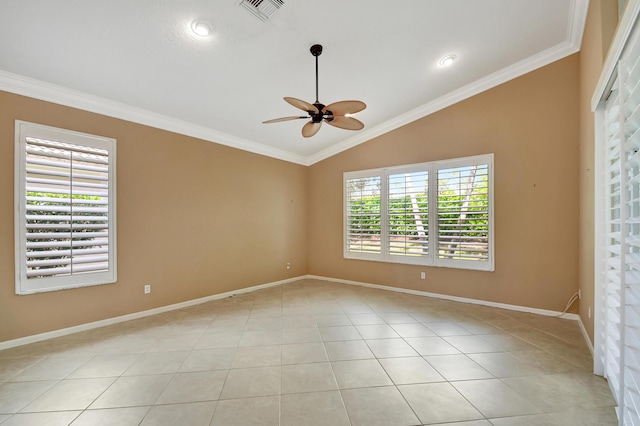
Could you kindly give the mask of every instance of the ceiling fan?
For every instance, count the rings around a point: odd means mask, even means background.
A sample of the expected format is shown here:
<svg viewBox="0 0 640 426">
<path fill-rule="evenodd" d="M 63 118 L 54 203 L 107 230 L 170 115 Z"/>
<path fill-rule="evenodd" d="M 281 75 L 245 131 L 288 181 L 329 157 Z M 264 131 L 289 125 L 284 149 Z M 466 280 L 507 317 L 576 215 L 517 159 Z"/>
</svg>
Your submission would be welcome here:
<svg viewBox="0 0 640 426">
<path fill-rule="evenodd" d="M 360 130 L 365 127 L 362 122 L 350 116 L 350 115 L 366 109 L 366 103 L 355 100 L 347 100 L 332 103 L 326 106 L 318 101 L 318 56 L 322 53 L 323 47 L 318 44 L 311 46 L 310 51 L 315 58 L 316 62 L 316 101 L 312 104 L 307 102 L 293 97 L 284 97 L 284 100 L 295 107 L 307 112 L 307 116 L 290 116 L 269 120 L 262 122 L 266 124 L 299 119 L 312 119 L 302 127 L 302 135 L 306 138 L 313 136 L 319 131 L 323 121 L 333 126 L 344 129 L 351 130 Z"/>
</svg>

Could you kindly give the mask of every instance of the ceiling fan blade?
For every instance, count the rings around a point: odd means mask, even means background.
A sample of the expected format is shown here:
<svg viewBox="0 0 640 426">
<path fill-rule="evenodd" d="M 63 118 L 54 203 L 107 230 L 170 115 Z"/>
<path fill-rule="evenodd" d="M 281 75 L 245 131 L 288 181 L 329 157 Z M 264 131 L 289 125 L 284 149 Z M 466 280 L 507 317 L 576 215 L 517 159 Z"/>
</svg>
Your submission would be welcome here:
<svg viewBox="0 0 640 426">
<path fill-rule="evenodd" d="M 302 100 L 296 98 L 290 97 L 284 97 L 283 99 L 287 102 L 295 107 L 308 112 L 318 113 L 319 112 L 318 108 L 314 106 L 314 105 Z"/>
<path fill-rule="evenodd" d="M 360 130 L 364 128 L 364 124 L 360 121 L 352 117 L 334 116 L 333 120 L 325 119 L 325 121 L 329 124 L 336 127 L 343 129 L 352 130 Z"/>
<path fill-rule="evenodd" d="M 343 116 L 346 114 L 351 114 L 356 113 L 365 109 L 367 105 L 363 102 L 355 100 L 347 100 L 333 103 L 328 105 L 323 108 L 323 112 L 330 111 L 332 112 L 334 116 Z"/>
<path fill-rule="evenodd" d="M 306 138 L 314 136 L 319 130 L 321 126 L 322 122 L 317 122 L 309 121 L 303 126 L 302 131 L 302 135 Z"/>
<path fill-rule="evenodd" d="M 310 118 L 307 116 L 290 116 L 286 117 L 283 117 L 269 120 L 261 122 L 264 124 L 267 124 L 279 122 L 294 120 L 299 119 L 303 119 Z"/>
</svg>

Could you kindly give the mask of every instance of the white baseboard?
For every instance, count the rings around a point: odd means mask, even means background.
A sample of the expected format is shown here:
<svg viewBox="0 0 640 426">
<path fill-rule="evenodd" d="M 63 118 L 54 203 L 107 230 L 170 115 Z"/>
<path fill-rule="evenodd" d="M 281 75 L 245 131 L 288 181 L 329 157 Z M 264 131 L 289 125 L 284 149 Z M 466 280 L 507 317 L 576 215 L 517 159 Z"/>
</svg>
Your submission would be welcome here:
<svg viewBox="0 0 640 426">
<path fill-rule="evenodd" d="M 594 348 L 582 321 L 578 314 L 566 313 L 529 307 L 487 301 L 427 292 L 394 287 L 348 280 L 311 275 L 308 275 L 304 278 L 337 282 L 347 284 L 367 287 L 410 294 L 430 297 L 460 302 L 475 304 L 492 307 L 547 316 L 561 317 L 567 319 L 577 321 L 586 343 L 593 357 L 594 353 Z"/>
<path fill-rule="evenodd" d="M 593 346 L 578 314 L 564 314 L 560 312 L 522 306 L 454 296 L 362 282 L 314 275 L 305 275 L 231 291 L 147 310 L 70 327 L 7 341 L 0 342 L 0 350 L 6 349 L 58 337 L 128 321 L 192 306 L 210 301 L 222 299 L 238 294 L 248 293 L 262 289 L 306 279 L 313 279 L 340 283 L 416 295 L 499 308 L 547 316 L 562 316 L 563 319 L 577 320 L 591 353 L 593 354 Z"/>
<path fill-rule="evenodd" d="M 434 293 L 389 286 L 360 282 L 320 276 L 309 275 L 305 278 L 336 282 L 345 284 L 361 286 L 403 293 L 442 299 L 460 302 L 499 308 L 516 311 L 530 313 L 547 316 L 553 316 L 562 317 L 563 319 L 578 320 L 580 319 L 579 315 L 571 313 L 562 314 L 562 312 L 541 309 L 530 307 L 521 306 L 488 301 Z"/>
<path fill-rule="evenodd" d="M 578 319 L 578 324 L 582 333 L 586 343 L 591 353 L 592 357 L 594 356 L 594 347 L 584 325 L 584 324 L 579 316 Z"/>
<path fill-rule="evenodd" d="M 239 294 L 247 293 L 279 285 L 297 281 L 306 278 L 302 276 L 254 286 L 213 295 L 165 306 L 106 319 L 48 332 L 38 334 L 2 342 L 0 342 L 0 350 L 28 344 L 75 333 L 102 327 L 145 317 L 200 304 L 210 301 L 222 299 Z"/>
</svg>

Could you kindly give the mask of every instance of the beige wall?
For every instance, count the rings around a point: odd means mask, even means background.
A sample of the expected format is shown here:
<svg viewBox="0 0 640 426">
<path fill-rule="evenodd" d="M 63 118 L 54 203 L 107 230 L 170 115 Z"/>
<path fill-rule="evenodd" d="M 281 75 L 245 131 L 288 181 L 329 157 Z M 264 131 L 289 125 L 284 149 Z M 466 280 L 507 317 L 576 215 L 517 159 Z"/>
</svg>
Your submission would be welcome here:
<svg viewBox="0 0 640 426">
<path fill-rule="evenodd" d="M 579 312 L 591 338 L 594 324 L 585 312 L 593 303 L 593 120 L 589 104 L 616 21 L 614 0 L 591 0 L 582 54 L 568 57 L 325 160 L 308 168 L 153 128 L 11 94 L 0 91 L 0 342 L 305 274 L 310 274 L 559 311 L 579 286 L 583 295 Z M 26 296 L 14 295 L 13 194 L 13 128 L 16 119 L 117 138 L 118 194 L 118 279 L 117 284 Z M 484 154 L 495 153 L 495 272 L 483 272 L 349 260 L 342 258 L 342 173 L 348 171 Z M 144 296 L 142 285 L 152 284 L 152 294 Z M 427 271 L 427 280 L 419 280 L 420 271 Z M 285 262 L 292 262 L 292 270 L 286 271 Z"/>
<path fill-rule="evenodd" d="M 464 101 L 311 166 L 309 178 L 309 273 L 318 275 L 551 310 L 563 310 L 568 300 L 578 287 L 578 234 L 579 202 L 578 185 L 579 113 L 578 55 L 574 55 Z M 403 265 L 343 259 L 342 172 L 474 155 L 494 152 L 495 236 L 495 273 Z M 427 271 L 427 280 L 419 280 L 420 271 Z"/>
<path fill-rule="evenodd" d="M 305 167 L 148 127 L 11 94 L 0 91 L 0 248 L 0 341 L 8 340 L 171 304 L 302 275 L 307 272 L 306 242 L 307 172 Z M 13 201 L 14 123 L 17 119 L 110 137 L 117 139 L 117 172 L 118 280 L 116 284 L 24 296 L 14 295 L 14 274 Z M 152 284 L 152 294 L 143 295 L 143 284 Z M 292 262 L 292 270 L 286 270 L 285 262 Z"/>
<path fill-rule="evenodd" d="M 579 156 L 580 160 L 579 173 L 580 212 L 579 261 L 579 286 L 582 296 L 579 305 L 579 313 L 588 335 L 593 343 L 594 317 L 593 309 L 594 303 L 594 147 L 595 142 L 594 133 L 594 115 L 591 110 L 591 99 L 602 69 L 605 58 L 617 24 L 618 0 L 592 0 L 589 4 L 589 8 L 580 55 L 580 145 Z"/>
</svg>

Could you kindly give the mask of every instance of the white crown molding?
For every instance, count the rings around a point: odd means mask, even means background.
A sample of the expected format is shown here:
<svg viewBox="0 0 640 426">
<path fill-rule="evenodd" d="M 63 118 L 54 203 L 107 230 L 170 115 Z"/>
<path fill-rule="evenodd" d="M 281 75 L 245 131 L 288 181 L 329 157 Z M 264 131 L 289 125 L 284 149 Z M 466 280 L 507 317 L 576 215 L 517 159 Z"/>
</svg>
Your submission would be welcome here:
<svg viewBox="0 0 640 426">
<path fill-rule="evenodd" d="M 579 51 L 586 21 L 589 0 L 572 0 L 571 7 L 570 20 L 567 31 L 567 40 L 557 45 L 469 84 L 461 88 L 407 112 L 370 129 L 362 132 L 341 142 L 308 157 L 306 164 L 311 165 L 410 123 L 516 78 L 571 55 Z"/>
<path fill-rule="evenodd" d="M 516 78 L 575 53 L 580 49 L 571 43 L 564 43 L 539 53 L 520 62 L 496 72 L 438 98 L 370 129 L 360 133 L 313 155 L 307 157 L 307 165 L 311 165 L 377 137 L 422 118 Z"/>
<path fill-rule="evenodd" d="M 588 12 L 589 0 L 572 0 L 571 5 L 571 12 L 569 18 L 569 22 L 567 34 L 567 39 L 568 43 L 576 47 L 576 51 L 580 50 Z"/>
<path fill-rule="evenodd" d="M 0 70 L 0 90 L 45 101 L 67 106 L 164 130 L 266 156 L 298 164 L 305 164 L 307 159 L 303 156 L 231 135 L 202 126 L 146 110 L 49 83 Z"/>
<path fill-rule="evenodd" d="M 356 135 L 326 149 L 308 157 L 305 165 L 311 165 L 351 148 L 429 115 L 483 92 L 575 53 L 579 50 L 582 35 L 576 36 L 577 30 L 570 30 L 571 34 L 576 39 L 555 46 L 517 63 L 467 85 L 461 88 L 405 113 L 377 126 Z M 574 13 L 572 25 L 578 17 Z M 585 14 L 581 22 L 583 30 Z M 581 5 L 586 1 L 576 0 Z"/>
<path fill-rule="evenodd" d="M 577 52 L 580 48 L 588 7 L 588 0 L 572 0 L 566 41 L 506 68 L 478 80 L 450 93 L 358 134 L 328 148 L 306 157 L 298 154 L 278 149 L 253 141 L 241 138 L 188 122 L 66 88 L 0 70 L 0 90 L 72 107 L 169 131 L 258 154 L 302 165 L 309 166 L 452 105 Z M 636 5 L 639 0 L 630 0 Z"/>
</svg>

